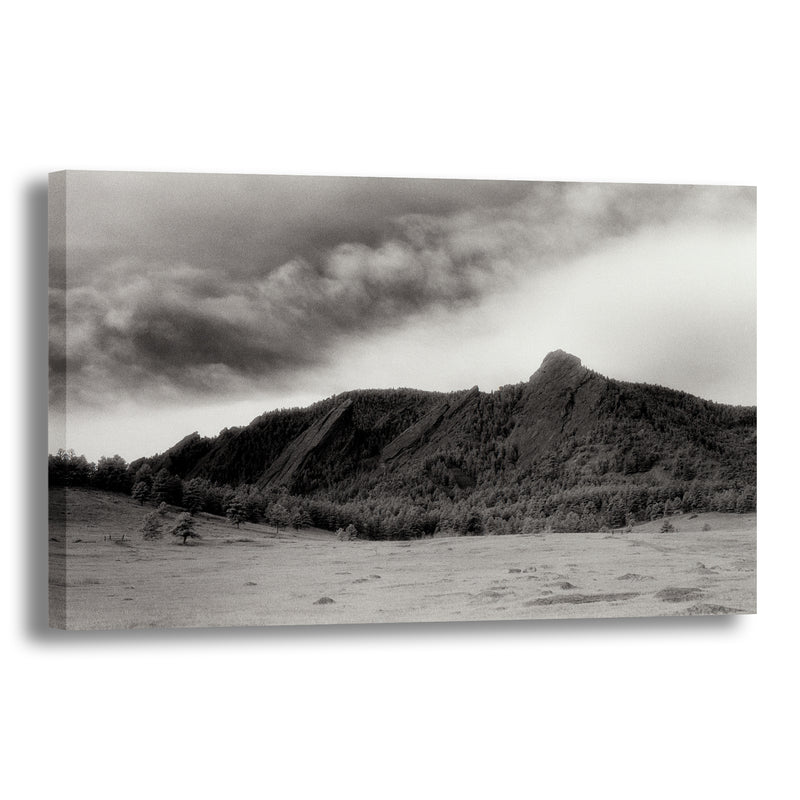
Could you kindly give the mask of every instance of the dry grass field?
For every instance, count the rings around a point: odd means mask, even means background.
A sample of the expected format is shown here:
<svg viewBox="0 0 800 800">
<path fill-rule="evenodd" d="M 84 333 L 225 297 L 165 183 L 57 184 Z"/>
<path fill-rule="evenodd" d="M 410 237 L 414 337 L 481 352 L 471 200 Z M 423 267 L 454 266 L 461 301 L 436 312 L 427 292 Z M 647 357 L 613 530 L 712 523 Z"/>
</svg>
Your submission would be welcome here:
<svg viewBox="0 0 800 800">
<path fill-rule="evenodd" d="M 129 498 L 87 490 L 71 489 L 51 492 L 50 588 L 52 620 L 58 620 L 61 601 L 66 598 L 66 628 L 79 630 L 160 627 L 195 627 L 645 616 L 756 613 L 756 515 L 707 514 L 671 517 L 676 532 L 660 533 L 661 520 L 615 533 L 548 533 L 536 536 L 466 537 L 384 542 L 338 541 L 331 533 L 317 529 L 281 530 L 244 522 L 238 530 L 222 518 L 198 514 L 196 527 L 203 539 L 184 544 L 170 536 L 146 542 L 138 528 L 148 510 Z M 168 512 L 168 523 L 177 518 L 177 511 Z"/>
</svg>

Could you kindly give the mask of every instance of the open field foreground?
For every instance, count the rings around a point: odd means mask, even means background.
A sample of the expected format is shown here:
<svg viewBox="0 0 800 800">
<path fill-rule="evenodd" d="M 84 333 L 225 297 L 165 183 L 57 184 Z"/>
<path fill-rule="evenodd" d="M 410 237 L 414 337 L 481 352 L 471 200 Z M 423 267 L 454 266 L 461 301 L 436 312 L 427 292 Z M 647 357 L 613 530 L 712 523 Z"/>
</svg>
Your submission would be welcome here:
<svg viewBox="0 0 800 800">
<path fill-rule="evenodd" d="M 238 530 L 220 518 L 199 514 L 196 527 L 203 539 L 183 545 L 174 536 L 146 542 L 138 528 L 147 510 L 128 497 L 71 488 L 66 495 L 51 492 L 50 573 L 51 617 L 58 620 L 58 605 L 66 591 L 68 629 L 245 626 L 349 623 L 492 620 L 756 613 L 756 515 L 707 514 L 671 517 L 676 532 L 660 534 L 661 520 L 641 525 L 628 532 L 439 538 L 403 542 L 338 541 L 332 533 L 315 529 L 275 531 L 267 526 L 243 523 Z M 66 543 L 58 521 L 66 509 Z M 167 513 L 168 525 L 178 513 Z"/>
</svg>

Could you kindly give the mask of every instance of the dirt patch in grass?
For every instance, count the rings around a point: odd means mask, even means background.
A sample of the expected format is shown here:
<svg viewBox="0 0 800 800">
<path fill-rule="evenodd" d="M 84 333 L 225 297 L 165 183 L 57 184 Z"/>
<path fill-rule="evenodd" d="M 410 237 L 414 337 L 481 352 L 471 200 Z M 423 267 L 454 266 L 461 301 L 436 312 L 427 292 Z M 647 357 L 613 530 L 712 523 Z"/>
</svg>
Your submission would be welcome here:
<svg viewBox="0 0 800 800">
<path fill-rule="evenodd" d="M 476 597 L 481 599 L 496 600 L 506 597 L 513 592 L 504 589 L 504 587 L 497 587 L 501 590 L 492 589 L 486 590 L 477 594 Z"/>
<path fill-rule="evenodd" d="M 692 571 L 697 574 L 706 575 L 718 575 L 718 570 L 713 567 L 710 568 L 705 566 L 706 565 L 698 561 L 696 565 Z"/>
<path fill-rule="evenodd" d="M 746 613 L 742 609 L 732 608 L 723 605 L 713 604 L 696 604 L 686 609 L 682 612 L 687 615 L 721 615 Z"/>
<path fill-rule="evenodd" d="M 573 604 L 580 604 L 600 602 L 609 602 L 627 600 L 639 596 L 639 592 L 627 592 L 623 593 L 583 594 L 555 595 L 547 597 L 541 597 L 524 603 L 525 606 L 538 606 L 560 604 L 566 603 Z"/>
<path fill-rule="evenodd" d="M 668 587 L 654 594 L 656 598 L 665 602 L 669 602 L 676 603 L 697 600 L 704 596 L 703 590 L 697 587 Z"/>
</svg>

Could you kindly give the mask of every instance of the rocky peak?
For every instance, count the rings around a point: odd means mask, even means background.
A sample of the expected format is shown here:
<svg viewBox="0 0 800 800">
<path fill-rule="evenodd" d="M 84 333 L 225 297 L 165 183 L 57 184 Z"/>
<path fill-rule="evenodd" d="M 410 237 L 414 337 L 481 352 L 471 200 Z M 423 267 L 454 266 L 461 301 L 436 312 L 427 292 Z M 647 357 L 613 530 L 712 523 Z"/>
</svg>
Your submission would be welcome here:
<svg viewBox="0 0 800 800">
<path fill-rule="evenodd" d="M 585 371 L 580 358 L 559 349 L 547 354 L 538 370 L 530 378 L 530 382 L 539 382 L 544 379 L 551 380 L 567 380 Z"/>
</svg>

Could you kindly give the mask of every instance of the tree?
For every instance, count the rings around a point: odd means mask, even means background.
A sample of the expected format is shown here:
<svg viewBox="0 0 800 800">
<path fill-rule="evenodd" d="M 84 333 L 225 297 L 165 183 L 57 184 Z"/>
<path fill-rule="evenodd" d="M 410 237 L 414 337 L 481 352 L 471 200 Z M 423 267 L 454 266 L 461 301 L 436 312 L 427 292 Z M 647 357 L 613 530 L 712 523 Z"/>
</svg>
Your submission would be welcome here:
<svg viewBox="0 0 800 800">
<path fill-rule="evenodd" d="M 205 494 L 204 509 L 206 512 L 220 516 L 224 516 L 230 497 L 234 496 L 229 488 L 217 486 L 210 483 L 206 480 L 202 480 Z"/>
<path fill-rule="evenodd" d="M 522 533 L 525 535 L 536 535 L 541 533 L 544 526 L 544 521 L 539 518 L 526 517 L 523 522 L 522 527 Z"/>
<path fill-rule="evenodd" d="M 336 532 L 337 539 L 341 541 L 347 541 L 356 539 L 359 537 L 359 533 L 354 524 L 350 523 L 346 528 L 339 527 Z"/>
<path fill-rule="evenodd" d="M 144 502 L 150 495 L 150 490 L 147 484 L 143 481 L 138 481 L 133 487 L 131 494 L 132 498 L 139 501 L 142 506 Z"/>
<path fill-rule="evenodd" d="M 205 503 L 205 488 L 202 480 L 195 478 L 185 484 L 183 492 L 183 505 L 192 516 L 197 512 L 203 510 Z"/>
<path fill-rule="evenodd" d="M 682 506 L 682 498 L 676 497 L 669 501 L 665 502 L 665 516 L 676 514 L 680 513 Z"/>
<path fill-rule="evenodd" d="M 152 487 L 154 478 L 152 468 L 149 463 L 145 462 L 140 466 L 136 472 L 133 480 L 134 484 L 141 482 L 145 483 L 149 491 Z"/>
<path fill-rule="evenodd" d="M 577 513 L 573 511 L 569 511 L 565 516 L 556 516 L 553 520 L 552 527 L 555 532 L 576 532 L 579 530 L 580 522 L 580 518 Z"/>
<path fill-rule="evenodd" d="M 303 508 L 299 508 L 292 513 L 291 523 L 295 530 L 312 526 L 313 522 L 308 512 Z"/>
<path fill-rule="evenodd" d="M 289 522 L 289 513 L 285 505 L 281 502 L 277 502 L 271 507 L 269 516 L 276 529 L 277 534 L 279 531 L 280 527 L 285 527 Z"/>
<path fill-rule="evenodd" d="M 161 538 L 162 534 L 161 524 L 162 522 L 162 517 L 157 511 L 153 511 L 144 516 L 140 529 L 143 534 L 143 539 L 150 540 Z"/>
<path fill-rule="evenodd" d="M 606 511 L 606 522 L 611 529 L 624 527 L 626 522 L 625 509 L 624 503 L 616 496 L 610 502 Z"/>
<path fill-rule="evenodd" d="M 162 468 L 154 478 L 151 493 L 153 499 L 157 502 L 166 502 L 176 506 L 181 504 L 182 485 L 180 479 L 170 473 L 166 468 Z"/>
<path fill-rule="evenodd" d="M 482 516 L 478 513 L 474 511 L 468 512 L 459 521 L 459 532 L 465 535 L 482 535 L 484 532 L 484 522 Z"/>
<path fill-rule="evenodd" d="M 266 501 L 263 495 L 254 487 L 246 484 L 242 484 L 236 490 L 234 500 L 240 505 L 247 520 L 255 522 L 263 513 Z"/>
<path fill-rule="evenodd" d="M 50 487 L 63 486 L 86 486 L 92 478 L 95 465 L 89 463 L 83 455 L 76 455 L 75 451 L 71 449 L 67 450 L 60 448 L 55 455 L 48 455 L 48 478 Z"/>
<path fill-rule="evenodd" d="M 166 502 L 168 494 L 168 490 L 170 475 L 168 471 L 163 467 L 156 475 L 153 480 L 152 487 L 152 497 L 157 502 Z"/>
<path fill-rule="evenodd" d="M 402 524 L 408 536 L 412 538 L 422 538 L 425 534 L 425 521 L 423 513 L 417 508 L 408 508 L 402 520 Z"/>
<path fill-rule="evenodd" d="M 118 455 L 114 455 L 109 457 L 104 456 L 99 459 L 94 476 L 94 483 L 98 488 L 110 491 L 127 493 L 130 489 L 130 478 L 125 459 Z"/>
<path fill-rule="evenodd" d="M 174 536 L 178 536 L 183 538 L 182 544 L 185 545 L 188 538 L 201 538 L 199 534 L 194 530 L 194 520 L 189 512 L 185 512 L 179 515 L 177 522 L 170 532 Z"/>
<path fill-rule="evenodd" d="M 246 513 L 241 503 L 234 499 L 230 501 L 225 510 L 226 516 L 231 523 L 236 525 L 237 529 L 239 528 L 241 522 L 246 521 Z"/>
</svg>

